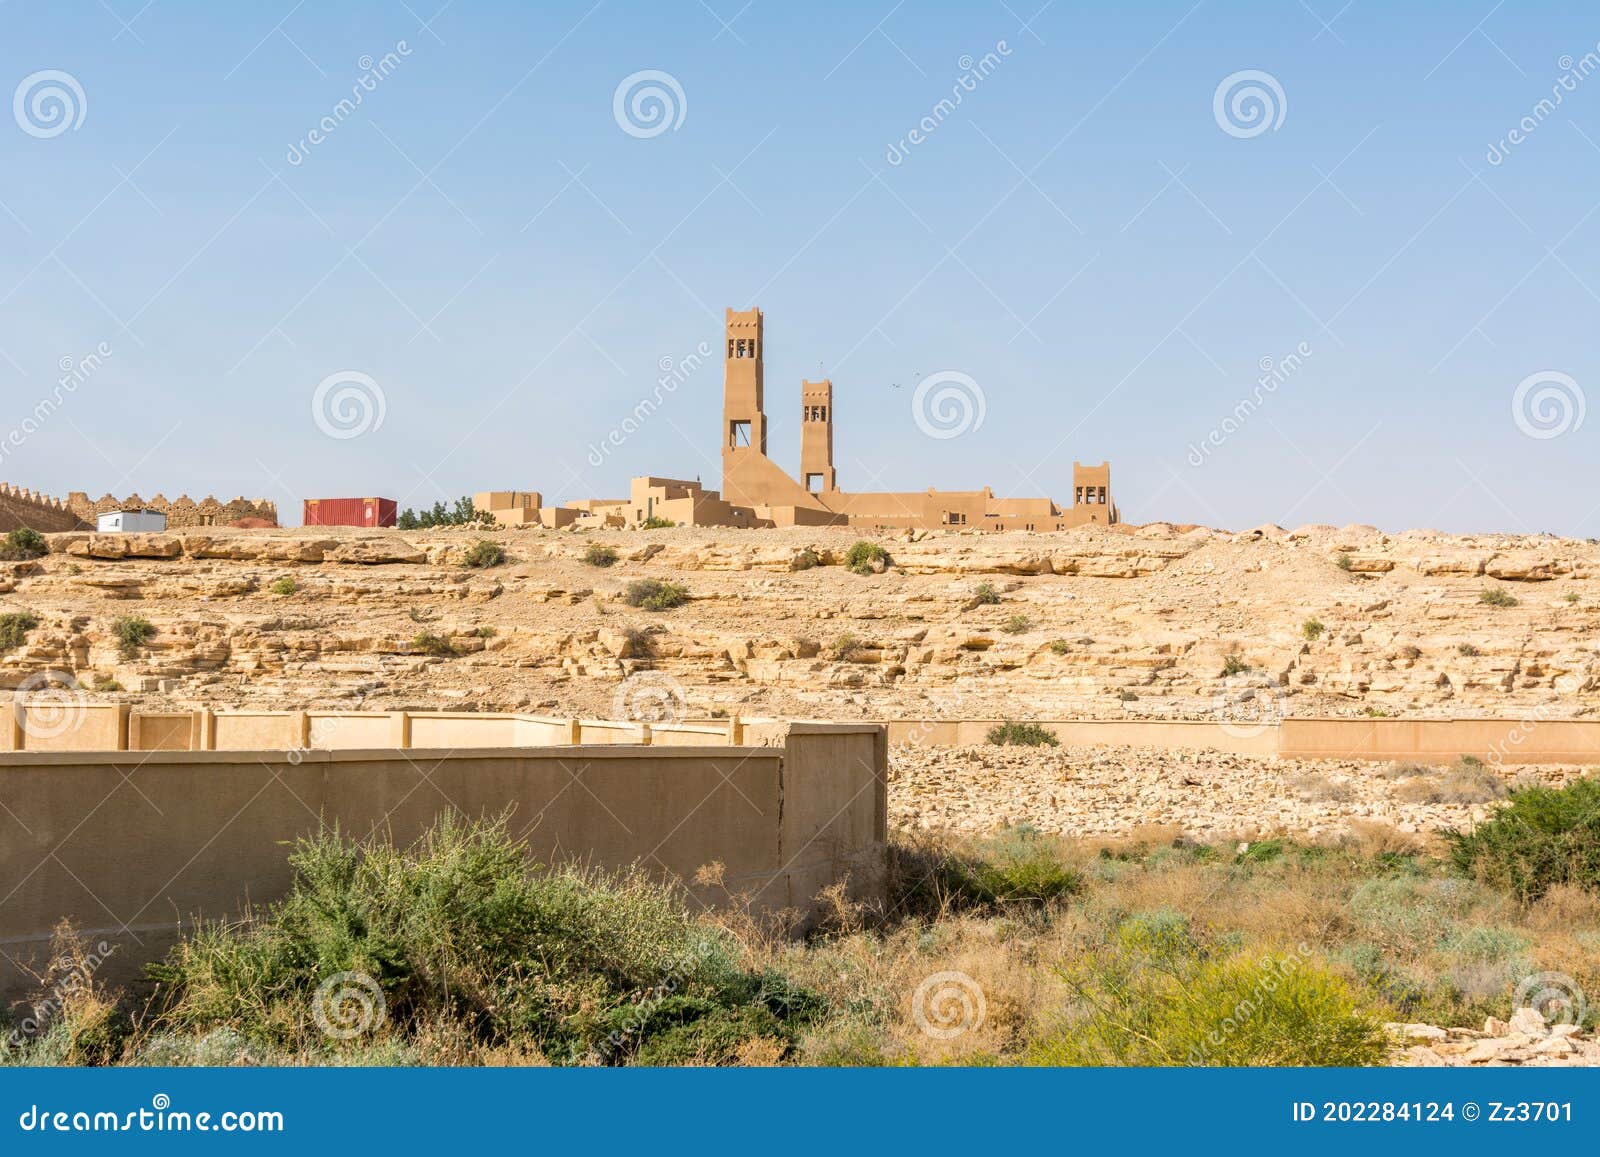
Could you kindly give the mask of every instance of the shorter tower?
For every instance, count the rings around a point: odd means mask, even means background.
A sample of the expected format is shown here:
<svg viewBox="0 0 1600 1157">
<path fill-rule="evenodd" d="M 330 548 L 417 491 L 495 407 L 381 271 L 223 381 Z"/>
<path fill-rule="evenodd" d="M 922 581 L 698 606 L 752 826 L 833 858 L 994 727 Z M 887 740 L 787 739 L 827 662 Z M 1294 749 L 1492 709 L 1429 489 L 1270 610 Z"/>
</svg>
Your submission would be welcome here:
<svg viewBox="0 0 1600 1157">
<path fill-rule="evenodd" d="M 837 490 L 833 454 L 833 413 L 831 380 L 825 379 L 816 383 L 802 380 L 802 415 L 800 473 L 803 486 L 810 494 L 830 492 Z"/>
</svg>

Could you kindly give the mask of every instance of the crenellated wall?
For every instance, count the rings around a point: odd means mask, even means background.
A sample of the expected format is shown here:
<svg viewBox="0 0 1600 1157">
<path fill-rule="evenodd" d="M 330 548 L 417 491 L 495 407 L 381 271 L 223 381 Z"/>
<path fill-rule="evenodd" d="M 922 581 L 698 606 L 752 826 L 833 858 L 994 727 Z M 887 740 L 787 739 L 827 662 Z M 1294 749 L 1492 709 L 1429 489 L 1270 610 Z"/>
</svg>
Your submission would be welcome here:
<svg viewBox="0 0 1600 1157">
<path fill-rule="evenodd" d="M 39 493 L 0 482 L 0 532 L 7 532 L 25 527 L 45 533 L 75 530 L 83 526 L 76 513 L 61 501 Z"/>
<path fill-rule="evenodd" d="M 93 525 L 97 514 L 127 509 L 141 509 L 159 512 L 166 516 L 169 528 L 180 528 L 230 525 L 246 518 L 259 519 L 274 526 L 279 523 L 275 503 L 265 499 L 249 500 L 239 496 L 225 503 L 210 495 L 197 502 L 185 494 L 173 501 L 160 494 L 146 500 L 136 493 L 120 500 L 109 493 L 96 500 L 90 500 L 86 492 L 70 492 L 65 506 L 85 523 Z"/>
</svg>

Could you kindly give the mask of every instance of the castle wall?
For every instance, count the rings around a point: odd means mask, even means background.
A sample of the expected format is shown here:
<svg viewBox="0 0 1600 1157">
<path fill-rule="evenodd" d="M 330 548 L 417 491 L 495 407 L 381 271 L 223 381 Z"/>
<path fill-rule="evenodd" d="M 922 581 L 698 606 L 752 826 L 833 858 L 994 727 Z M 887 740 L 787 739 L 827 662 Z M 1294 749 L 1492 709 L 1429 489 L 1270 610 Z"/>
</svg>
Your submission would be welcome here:
<svg viewBox="0 0 1600 1157">
<path fill-rule="evenodd" d="M 65 503 L 38 493 L 0 482 L 0 532 L 28 528 L 44 533 L 49 533 L 82 529 L 86 525 Z M 87 524 L 92 526 L 92 518 Z"/>
<path fill-rule="evenodd" d="M 98 514 L 125 509 L 147 509 L 166 515 L 169 529 L 232 525 L 244 518 L 259 519 L 273 526 L 279 525 L 275 503 L 265 499 L 247 500 L 239 496 L 225 504 L 211 495 L 196 503 L 185 494 L 176 500 L 169 500 L 159 493 L 147 500 L 136 493 L 120 500 L 108 493 L 96 500 L 90 500 L 86 492 L 71 492 L 66 502 L 67 508 L 86 525 L 94 526 Z"/>
</svg>

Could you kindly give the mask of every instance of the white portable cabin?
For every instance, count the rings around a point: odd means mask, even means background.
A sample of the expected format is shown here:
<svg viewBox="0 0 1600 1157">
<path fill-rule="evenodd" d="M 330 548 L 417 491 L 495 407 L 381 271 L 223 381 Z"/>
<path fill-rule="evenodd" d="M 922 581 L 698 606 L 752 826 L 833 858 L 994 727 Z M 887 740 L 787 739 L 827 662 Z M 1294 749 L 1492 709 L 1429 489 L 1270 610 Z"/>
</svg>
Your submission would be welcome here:
<svg viewBox="0 0 1600 1157">
<path fill-rule="evenodd" d="M 155 532 L 166 531 L 168 521 L 163 513 L 145 510 L 138 511 L 114 511 L 98 514 L 97 519 L 97 531 L 107 533 L 142 532 Z"/>
</svg>

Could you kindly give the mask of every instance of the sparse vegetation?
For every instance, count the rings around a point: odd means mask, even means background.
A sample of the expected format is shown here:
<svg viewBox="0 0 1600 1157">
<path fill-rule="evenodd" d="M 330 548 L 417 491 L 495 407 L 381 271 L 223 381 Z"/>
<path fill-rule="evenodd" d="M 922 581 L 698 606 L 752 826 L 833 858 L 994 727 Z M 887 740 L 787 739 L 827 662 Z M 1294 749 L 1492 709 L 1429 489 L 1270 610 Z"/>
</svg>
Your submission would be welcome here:
<svg viewBox="0 0 1600 1157">
<path fill-rule="evenodd" d="M 1579 602 L 1581 597 L 1578 592 L 1568 592 L 1563 596 L 1564 600 L 1570 604 L 1575 604 Z"/>
<path fill-rule="evenodd" d="M 1064 655 L 1070 652 L 1070 645 L 1067 640 L 1058 638 L 1050 642 L 1049 648 L 1052 653 L 1059 656 Z"/>
<path fill-rule="evenodd" d="M 1396 796 L 1408 802 L 1430 804 L 1479 804 L 1491 802 L 1504 796 L 1507 790 L 1501 778 L 1475 757 L 1463 757 L 1457 764 L 1435 776 L 1425 774 L 1409 778 L 1396 789 Z"/>
<path fill-rule="evenodd" d="M 1033 627 L 1033 620 L 1027 615 L 1023 613 L 1015 613 L 1007 618 L 1000 628 L 1004 632 L 1010 634 L 1018 634 L 1025 633 Z"/>
<path fill-rule="evenodd" d="M 39 625 L 38 617 L 32 611 L 24 611 L 0 614 L 0 652 L 8 651 L 20 646 L 26 641 L 29 632 Z"/>
<path fill-rule="evenodd" d="M 790 562 L 790 571 L 802 571 L 811 569 L 821 564 L 821 558 L 815 550 L 810 548 L 804 548 L 797 553 Z"/>
<path fill-rule="evenodd" d="M 672 582 L 654 579 L 643 579 L 630 582 L 624 593 L 624 601 L 630 606 L 653 611 L 667 610 L 681 605 L 688 600 L 689 594 L 686 587 Z"/>
<path fill-rule="evenodd" d="M 462 560 L 463 565 L 469 568 L 483 569 L 498 566 L 505 562 L 506 556 L 504 549 L 496 542 L 486 539 L 479 539 L 465 553 Z"/>
<path fill-rule="evenodd" d="M 1420 647 L 1413 645 L 1406 645 L 1400 648 L 1399 653 L 1401 657 L 1409 661 L 1414 661 L 1421 658 L 1423 653 Z"/>
<path fill-rule="evenodd" d="M 1457 650 L 1458 655 L 1465 657 L 1480 657 L 1483 653 L 1478 647 L 1470 643 L 1463 643 L 1458 645 Z"/>
<path fill-rule="evenodd" d="M 677 525 L 674 521 L 657 516 L 651 516 L 643 520 L 639 525 L 639 529 L 648 530 L 670 528 Z"/>
<path fill-rule="evenodd" d="M 849 547 L 845 557 L 846 568 L 852 572 L 861 575 L 868 575 L 880 572 L 889 566 L 891 561 L 887 551 L 880 545 L 863 540 L 858 540 Z"/>
<path fill-rule="evenodd" d="M 1592 893 L 1600 893 L 1600 778 L 1592 776 L 1574 781 L 1563 788 L 1532 786 L 1513 790 L 1509 803 L 1492 818 L 1469 833 L 1447 832 L 1452 863 L 1461 873 L 1506 889 L 1523 901 L 1536 901 L 1558 885 L 1572 885 Z"/>
<path fill-rule="evenodd" d="M 1487 587 L 1480 591 L 1479 600 L 1482 604 L 1500 608 L 1507 608 L 1519 605 L 1519 600 L 1503 587 Z"/>
<path fill-rule="evenodd" d="M 457 652 L 454 646 L 447 638 L 432 632 L 424 631 L 414 636 L 411 641 L 412 650 L 422 654 L 443 658 L 455 657 Z"/>
<path fill-rule="evenodd" d="M 273 582 L 268 588 L 270 593 L 281 596 L 293 595 L 299 588 L 297 581 L 291 576 L 282 576 Z"/>
<path fill-rule="evenodd" d="M 1335 564 L 1341 571 L 1350 572 L 1353 566 L 1353 556 L 1347 552 L 1340 552 L 1335 559 Z"/>
<path fill-rule="evenodd" d="M 124 615 L 116 617 L 111 626 L 112 635 L 117 641 L 119 652 L 124 659 L 131 659 L 137 657 L 139 651 L 156 633 L 156 627 L 147 620 L 139 616 Z"/>
<path fill-rule="evenodd" d="M 470 495 L 463 495 L 449 508 L 441 501 L 436 502 L 433 507 L 418 512 L 408 508 L 404 510 L 397 516 L 396 525 L 398 529 L 407 530 L 437 527 L 476 526 L 486 528 L 494 526 L 497 522 L 491 512 L 477 510 Z"/>
<path fill-rule="evenodd" d="M 619 559 L 619 553 L 615 548 L 598 543 L 589 543 L 580 559 L 584 563 L 593 567 L 605 568 L 614 565 Z"/>
<path fill-rule="evenodd" d="M 1001 600 L 999 593 L 992 583 L 984 582 L 977 587 L 973 594 L 973 604 L 979 606 L 986 605 L 998 605 Z"/>
<path fill-rule="evenodd" d="M 8 532 L 0 543 L 0 560 L 9 561 L 24 561 L 39 558 L 49 553 L 49 545 L 40 533 L 30 528 L 22 527 Z"/>
<path fill-rule="evenodd" d="M 123 687 L 113 676 L 103 673 L 97 673 L 93 679 L 92 688 L 95 692 L 104 693 L 124 691 Z"/>
<path fill-rule="evenodd" d="M 1118 691 L 1118 699 L 1122 702 L 1133 702 L 1138 700 L 1139 696 L 1133 690 L 1124 688 Z"/>
<path fill-rule="evenodd" d="M 1313 617 L 1305 620 L 1302 624 L 1301 631 L 1304 638 L 1308 641 L 1316 641 L 1323 635 L 1326 629 L 1325 624 Z"/>
<path fill-rule="evenodd" d="M 1008 720 L 991 728 L 986 735 L 987 743 L 998 745 L 1043 746 L 1057 747 L 1060 741 L 1052 731 L 1034 722 L 1014 721 Z"/>
<path fill-rule="evenodd" d="M 1222 673 L 1224 677 L 1232 677 L 1252 670 L 1251 666 L 1236 652 L 1230 652 L 1224 659 Z"/>
<path fill-rule="evenodd" d="M 849 661 L 865 646 L 864 642 L 856 634 L 847 631 L 836 638 L 831 650 L 833 660 L 842 662 Z"/>
<path fill-rule="evenodd" d="M 494 637 L 497 633 L 495 627 L 486 625 L 477 627 L 472 633 L 476 637 L 483 639 L 488 639 Z"/>
</svg>

